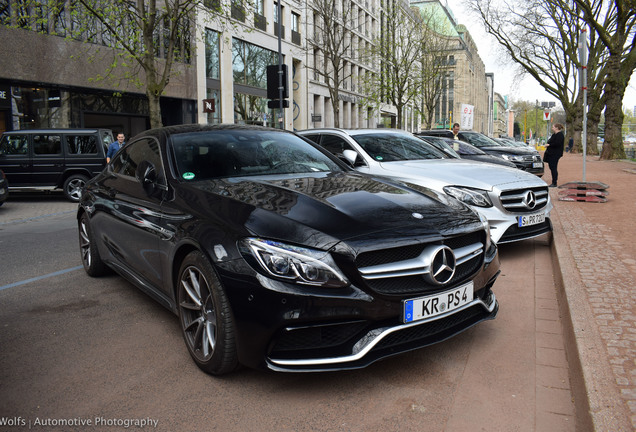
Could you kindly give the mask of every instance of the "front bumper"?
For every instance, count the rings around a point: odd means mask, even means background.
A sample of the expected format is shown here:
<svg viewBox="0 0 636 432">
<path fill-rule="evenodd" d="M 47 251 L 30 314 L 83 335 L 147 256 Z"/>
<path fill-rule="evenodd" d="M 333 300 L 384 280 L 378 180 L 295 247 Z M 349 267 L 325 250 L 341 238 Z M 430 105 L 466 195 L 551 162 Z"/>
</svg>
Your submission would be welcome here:
<svg viewBox="0 0 636 432">
<path fill-rule="evenodd" d="M 491 288 L 499 274 L 499 261 L 494 244 L 473 278 L 473 301 L 451 312 L 411 323 L 402 321 L 405 300 L 420 297 L 416 294 L 384 295 L 363 290 L 354 284 L 346 288 L 334 289 L 302 287 L 272 280 L 260 275 L 254 278 L 220 269 L 219 276 L 229 298 L 236 325 L 236 337 L 239 360 L 244 366 L 291 372 L 311 372 L 362 368 L 380 359 L 443 341 L 485 320 L 494 319 L 498 310 L 498 303 Z M 437 291 L 442 292 L 454 287 L 447 286 Z"/>
</svg>

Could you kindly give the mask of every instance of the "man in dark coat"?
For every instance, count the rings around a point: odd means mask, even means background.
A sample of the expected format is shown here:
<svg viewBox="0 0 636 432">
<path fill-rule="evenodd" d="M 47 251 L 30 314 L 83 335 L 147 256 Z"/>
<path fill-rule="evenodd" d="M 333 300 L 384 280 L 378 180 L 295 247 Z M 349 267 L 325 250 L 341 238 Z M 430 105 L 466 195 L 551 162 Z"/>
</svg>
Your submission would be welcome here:
<svg viewBox="0 0 636 432">
<path fill-rule="evenodd" d="M 552 127 L 553 135 L 548 139 L 543 159 L 545 163 L 547 163 L 550 169 L 552 180 L 550 187 L 557 187 L 558 173 L 557 167 L 559 159 L 562 157 L 564 148 L 564 142 L 563 125 L 559 123 L 555 123 Z"/>
</svg>

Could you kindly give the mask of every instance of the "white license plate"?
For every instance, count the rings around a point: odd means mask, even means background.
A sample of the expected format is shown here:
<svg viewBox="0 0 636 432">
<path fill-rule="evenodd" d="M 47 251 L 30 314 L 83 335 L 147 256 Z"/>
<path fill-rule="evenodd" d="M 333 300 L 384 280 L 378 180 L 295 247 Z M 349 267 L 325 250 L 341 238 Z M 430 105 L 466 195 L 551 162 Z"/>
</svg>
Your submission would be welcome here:
<svg viewBox="0 0 636 432">
<path fill-rule="evenodd" d="M 527 215 L 518 217 L 518 227 L 525 227 L 534 225 L 539 224 L 545 222 L 545 216 L 544 212 L 539 214 Z"/>
<path fill-rule="evenodd" d="M 403 321 L 406 323 L 430 318 L 457 309 L 473 300 L 473 282 L 471 281 L 459 287 L 439 294 L 408 300 L 404 302 L 404 312 Z"/>
<path fill-rule="evenodd" d="M 533 162 L 533 163 L 532 167 L 535 168 L 542 168 L 543 166 L 543 162 Z"/>
</svg>

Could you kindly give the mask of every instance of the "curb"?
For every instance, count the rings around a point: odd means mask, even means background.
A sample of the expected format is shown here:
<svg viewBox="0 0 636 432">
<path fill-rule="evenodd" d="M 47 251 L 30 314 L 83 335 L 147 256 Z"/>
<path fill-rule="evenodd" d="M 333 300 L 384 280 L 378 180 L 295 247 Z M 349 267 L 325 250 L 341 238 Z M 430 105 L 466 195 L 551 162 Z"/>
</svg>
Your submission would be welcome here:
<svg viewBox="0 0 636 432">
<path fill-rule="evenodd" d="M 582 288 L 583 284 L 579 270 L 573 256 L 569 240 L 564 231 L 560 217 L 559 205 L 555 204 L 551 217 L 553 225 L 553 241 L 551 246 L 553 253 L 553 264 L 559 309 L 564 327 L 565 346 L 570 372 L 571 387 L 575 406 L 577 431 L 633 431 L 631 421 L 625 407 L 625 402 L 618 391 L 610 363 L 606 355 L 606 350 L 585 292 Z M 551 194 L 554 202 L 557 198 L 556 194 Z"/>
</svg>

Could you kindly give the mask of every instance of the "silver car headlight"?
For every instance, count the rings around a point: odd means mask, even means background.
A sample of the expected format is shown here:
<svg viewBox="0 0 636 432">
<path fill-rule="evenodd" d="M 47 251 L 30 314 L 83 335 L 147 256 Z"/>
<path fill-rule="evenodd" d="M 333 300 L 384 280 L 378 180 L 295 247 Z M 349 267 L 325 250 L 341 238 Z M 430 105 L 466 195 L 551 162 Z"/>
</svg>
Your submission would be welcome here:
<svg viewBox="0 0 636 432">
<path fill-rule="evenodd" d="M 330 254 L 326 252 L 287 244 L 258 238 L 246 238 L 239 243 L 242 253 L 248 253 L 255 258 L 261 268 L 273 277 L 291 282 L 315 286 L 335 288 L 348 286 L 349 282 L 337 267 Z"/>
<path fill-rule="evenodd" d="M 443 189 L 445 193 L 469 205 L 472 205 L 480 207 L 492 207 L 492 203 L 488 195 L 488 191 L 457 186 L 445 186 Z"/>
<path fill-rule="evenodd" d="M 523 162 L 524 160 L 523 156 L 515 155 L 501 154 L 500 156 L 504 159 L 510 161 L 512 161 Z"/>
</svg>

